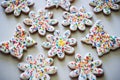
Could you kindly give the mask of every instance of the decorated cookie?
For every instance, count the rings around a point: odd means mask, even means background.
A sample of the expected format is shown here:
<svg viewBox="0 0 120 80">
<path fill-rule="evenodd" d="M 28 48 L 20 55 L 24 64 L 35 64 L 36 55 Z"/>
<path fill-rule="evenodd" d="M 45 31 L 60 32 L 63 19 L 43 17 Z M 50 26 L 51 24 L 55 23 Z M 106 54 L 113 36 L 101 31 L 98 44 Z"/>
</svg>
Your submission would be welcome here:
<svg viewBox="0 0 120 80">
<path fill-rule="evenodd" d="M 63 33 L 63 35 L 61 35 L 59 30 L 55 30 L 54 35 L 49 34 L 49 35 L 46 36 L 46 37 L 48 41 L 49 42 L 43 42 L 42 45 L 43 47 L 49 49 L 50 47 L 50 50 L 48 52 L 48 57 L 55 57 L 53 56 L 57 55 L 59 59 L 63 59 L 65 55 L 65 53 L 70 54 L 74 53 L 74 48 L 70 46 L 72 46 L 75 45 L 77 42 L 75 38 L 71 38 L 69 39 L 71 32 L 68 30 Z"/>
<path fill-rule="evenodd" d="M 7 54 L 8 53 L 9 53 L 13 56 L 19 59 L 21 59 L 22 55 L 23 55 L 23 51 L 27 49 L 27 47 L 29 47 L 35 45 L 36 43 L 25 30 L 25 28 L 24 30 L 20 24 L 18 24 L 16 28 L 15 32 L 12 38 L 9 40 L 5 42 L 1 42 L 0 45 L 0 51 Z"/>
<path fill-rule="evenodd" d="M 90 30 L 89 34 L 85 35 L 87 36 L 83 38 L 82 39 L 81 41 L 88 44 L 92 44 L 93 47 L 96 47 L 97 51 L 99 56 L 101 56 L 106 53 L 107 53 L 111 50 L 113 50 L 120 47 L 120 37 L 112 36 L 108 34 L 108 33 L 104 31 L 103 26 L 104 25 L 102 25 L 100 20 L 98 20 L 93 26 Z"/>
<path fill-rule="evenodd" d="M 103 11 L 104 14 L 108 15 L 112 12 L 111 11 L 110 9 L 115 10 L 119 10 L 120 8 L 120 6 L 116 3 L 120 2 L 120 0 L 91 0 L 91 2 L 89 3 L 91 6 L 95 6 L 94 11 L 95 12 L 97 13 Z"/>
<path fill-rule="evenodd" d="M 21 12 L 28 13 L 29 13 L 30 9 L 29 10 L 29 6 L 31 6 L 35 3 L 31 0 L 6 0 L 2 2 L 1 5 L 1 6 L 5 8 L 5 12 L 8 13 L 12 13 L 13 11 L 15 16 L 19 16 Z"/>
<path fill-rule="evenodd" d="M 61 8 L 67 11 L 69 11 L 69 9 L 72 1 L 73 2 L 75 0 L 46 0 L 47 3 L 46 8 L 50 8 L 55 6 L 57 9 L 60 5 Z"/>
<path fill-rule="evenodd" d="M 59 22 L 55 19 L 50 19 L 53 17 L 53 13 L 52 12 L 48 12 L 45 10 L 39 10 L 36 15 L 36 12 L 32 11 L 29 13 L 29 17 L 31 18 L 28 18 L 24 19 L 24 23 L 27 25 L 31 26 L 29 29 L 30 33 L 34 33 L 38 31 L 40 35 L 44 36 L 46 33 L 46 31 L 51 32 L 55 31 L 54 30 L 54 27 L 51 25 L 54 25 L 58 23 Z"/>
<path fill-rule="evenodd" d="M 57 71 L 57 67 L 53 66 L 51 66 L 53 63 L 53 59 L 51 58 L 45 58 L 43 54 L 39 54 L 35 57 L 31 56 L 33 55 L 28 55 L 26 58 L 25 62 L 20 63 L 18 64 L 18 68 L 23 71 L 24 71 L 20 76 L 20 78 L 24 80 L 29 80 L 27 79 L 32 80 L 50 80 L 50 76 L 47 74 L 55 74 Z"/>
<path fill-rule="evenodd" d="M 78 29 L 81 31 L 84 31 L 85 29 L 85 25 L 90 26 L 92 25 L 92 21 L 89 19 L 92 18 L 92 14 L 90 12 L 86 12 L 85 8 L 83 6 L 79 8 L 81 9 L 77 9 L 77 7 L 73 6 L 71 6 L 70 9 L 70 14 L 69 12 L 65 12 L 64 11 L 63 16 L 65 20 L 62 22 L 63 26 L 70 26 L 70 30 L 75 31 Z"/>
<path fill-rule="evenodd" d="M 78 80 L 96 80 L 96 75 L 99 76 L 101 76 L 103 73 L 103 69 L 101 68 L 97 68 L 100 67 L 102 65 L 102 61 L 100 60 L 93 60 L 92 54 L 91 53 L 87 53 L 87 54 L 83 59 L 80 54 L 76 54 L 75 57 L 75 61 L 72 61 L 68 63 L 68 67 L 74 71 L 71 71 L 69 75 L 71 76 L 69 77 L 78 77 L 79 76 Z"/>
</svg>

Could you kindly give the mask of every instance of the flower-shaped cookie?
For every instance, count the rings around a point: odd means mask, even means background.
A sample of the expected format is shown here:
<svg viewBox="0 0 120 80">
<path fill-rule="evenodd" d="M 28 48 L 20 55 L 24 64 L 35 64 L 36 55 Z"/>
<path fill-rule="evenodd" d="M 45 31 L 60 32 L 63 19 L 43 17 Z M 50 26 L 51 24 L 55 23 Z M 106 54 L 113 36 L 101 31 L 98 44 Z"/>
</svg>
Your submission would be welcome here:
<svg viewBox="0 0 120 80">
<path fill-rule="evenodd" d="M 60 7 L 67 11 L 69 11 L 69 9 L 72 1 L 73 2 L 75 0 L 46 0 L 47 3 L 46 8 L 50 8 L 55 6 L 57 9 L 60 5 Z"/>
<path fill-rule="evenodd" d="M 53 56 L 57 55 L 59 59 L 63 59 L 65 55 L 65 53 L 70 54 L 74 53 L 74 48 L 70 46 L 72 46 L 75 45 L 77 42 L 75 38 L 71 38 L 69 39 L 71 32 L 68 30 L 63 33 L 63 35 L 61 35 L 59 30 L 55 30 L 54 35 L 49 34 L 49 35 L 46 36 L 46 37 L 48 41 L 49 42 L 43 42 L 42 45 L 43 47 L 49 49 L 50 47 L 50 50 L 48 52 L 48 57 L 55 57 Z"/>
<path fill-rule="evenodd" d="M 27 47 L 29 47 L 35 45 L 36 43 L 25 30 L 25 28 L 24 30 L 20 24 L 18 24 L 16 28 L 16 30 L 12 38 L 12 39 L 9 40 L 5 42 L 1 42 L 0 45 L 0 51 L 7 54 L 8 53 L 9 53 L 13 56 L 19 59 L 21 59 L 22 55 L 23 55 L 23 51 L 27 49 Z"/>
<path fill-rule="evenodd" d="M 100 20 L 98 20 L 93 26 L 90 30 L 89 34 L 85 35 L 87 36 L 85 37 L 80 41 L 87 43 L 88 44 L 92 44 L 93 47 L 96 47 L 97 51 L 99 56 L 101 56 L 106 53 L 107 53 L 112 49 L 113 50 L 120 47 L 120 37 L 112 36 L 108 34 L 108 33 L 103 30 L 103 25 L 102 25 Z"/>
<path fill-rule="evenodd" d="M 104 14 L 108 15 L 112 12 L 111 11 L 110 9 L 115 10 L 119 10 L 120 8 L 120 6 L 116 3 L 120 2 L 120 0 L 91 0 L 90 4 L 89 2 L 90 5 L 95 7 L 94 10 L 94 12 L 99 12 L 103 11 Z"/>
<path fill-rule="evenodd" d="M 1 5 L 1 6 L 5 8 L 5 12 L 8 13 L 12 13 L 13 11 L 15 16 L 19 16 L 21 12 L 28 13 L 29 13 L 30 9 L 29 10 L 29 6 L 31 6 L 35 3 L 31 0 L 6 0 L 2 2 Z"/>
<path fill-rule="evenodd" d="M 31 26 L 29 29 L 30 32 L 33 33 L 37 31 L 38 31 L 40 35 L 44 36 L 46 33 L 46 31 L 51 32 L 55 31 L 54 30 L 54 27 L 51 25 L 54 25 L 58 23 L 59 22 L 55 19 L 50 19 L 53 17 L 53 13 L 52 12 L 48 12 L 45 10 L 39 10 L 36 15 L 36 12 L 32 11 L 29 13 L 29 16 L 30 18 L 23 19 L 25 20 L 23 22 L 27 25 Z"/>
<path fill-rule="evenodd" d="M 71 6 L 70 9 L 70 14 L 69 12 L 65 12 L 64 11 L 63 16 L 65 20 L 62 22 L 63 26 L 70 26 L 70 30 L 75 31 L 77 30 L 77 28 L 82 31 L 86 30 L 85 29 L 85 25 L 90 26 L 92 25 L 92 21 L 89 19 L 92 18 L 92 14 L 90 12 L 86 12 L 85 8 L 83 6 L 79 8 L 81 9 L 77 9 L 75 6 Z"/>
<path fill-rule="evenodd" d="M 47 74 L 55 74 L 57 71 L 57 67 L 53 66 L 51 66 L 53 63 L 53 59 L 51 58 L 45 58 L 43 54 L 39 54 L 35 57 L 31 56 L 33 55 L 28 55 L 26 58 L 25 62 L 20 63 L 18 64 L 18 68 L 23 71 L 24 71 L 20 76 L 20 78 L 26 80 L 24 79 L 35 80 L 50 80 L 50 76 Z"/>
<path fill-rule="evenodd" d="M 86 79 L 92 80 L 96 80 L 96 76 L 95 75 L 99 76 L 103 74 L 103 69 L 97 67 L 100 67 L 102 65 L 102 61 L 100 60 L 93 60 L 93 58 L 91 54 L 89 53 L 87 53 L 87 54 L 83 59 L 80 54 L 76 54 L 75 57 L 75 61 L 72 61 L 68 63 L 68 67 L 74 70 L 72 71 L 71 71 L 69 75 L 71 76 L 69 77 L 78 77 L 79 76 L 78 80 L 88 80 Z"/>
</svg>

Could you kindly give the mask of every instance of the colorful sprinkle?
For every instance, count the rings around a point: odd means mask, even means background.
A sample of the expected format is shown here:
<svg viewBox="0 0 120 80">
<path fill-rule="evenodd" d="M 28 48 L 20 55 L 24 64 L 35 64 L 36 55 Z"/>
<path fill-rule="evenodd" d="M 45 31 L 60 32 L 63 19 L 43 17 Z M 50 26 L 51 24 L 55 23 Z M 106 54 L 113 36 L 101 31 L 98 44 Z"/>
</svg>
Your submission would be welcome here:
<svg viewBox="0 0 120 80">
<path fill-rule="evenodd" d="M 19 59 L 21 59 L 22 55 L 23 55 L 23 51 L 27 49 L 27 47 L 29 47 L 35 45 L 36 43 L 25 30 L 25 29 L 22 28 L 21 24 L 18 24 L 16 28 L 16 30 L 11 40 L 5 42 L 1 42 L 0 45 L 0 51 L 4 53 L 9 53 L 13 56 Z"/>
<path fill-rule="evenodd" d="M 94 75 L 102 75 L 103 73 L 103 69 L 97 67 L 100 67 L 102 65 L 102 61 L 100 60 L 93 60 L 92 54 L 91 53 L 87 53 L 87 54 L 83 59 L 80 54 L 76 54 L 75 56 L 75 60 L 77 61 L 72 61 L 68 63 L 68 67 L 74 71 L 71 71 L 69 75 L 71 76 L 69 77 L 78 77 L 79 76 L 78 80 L 88 80 L 86 79 L 92 80 L 96 80 L 96 76 Z"/>
<path fill-rule="evenodd" d="M 70 14 L 69 12 L 65 12 L 64 11 L 63 16 L 65 20 L 62 22 L 63 26 L 70 26 L 70 30 L 75 31 L 77 30 L 77 28 L 82 31 L 86 30 L 85 29 L 85 25 L 90 26 L 92 26 L 92 21 L 89 19 L 92 18 L 92 14 L 90 12 L 86 12 L 85 8 L 83 6 L 79 8 L 81 9 L 76 8 L 78 7 L 72 6 L 70 8 Z"/>
<path fill-rule="evenodd" d="M 51 66 L 53 63 L 53 59 L 51 58 L 45 58 L 43 54 L 39 54 L 35 57 L 31 56 L 33 55 L 28 55 L 26 58 L 25 62 L 20 63 L 18 64 L 18 68 L 23 71 L 24 71 L 20 76 L 21 79 L 38 80 L 50 80 L 50 76 L 47 74 L 55 74 L 57 71 L 57 67 L 53 66 Z"/>
<path fill-rule="evenodd" d="M 71 32 L 69 30 L 65 31 L 63 35 L 61 35 L 59 30 L 55 30 L 54 35 L 50 35 L 50 34 L 46 36 L 46 37 L 48 41 L 49 42 L 43 42 L 42 47 L 49 49 L 50 47 L 50 50 L 48 52 L 48 57 L 54 57 L 56 55 L 59 57 L 57 58 L 63 59 L 65 55 L 65 53 L 70 54 L 72 54 L 74 52 L 74 48 L 70 46 L 72 46 L 75 45 L 77 42 L 75 38 L 71 38 L 69 39 Z"/>
<path fill-rule="evenodd" d="M 31 6 L 35 3 L 31 0 L 6 0 L 2 2 L 1 1 L 1 6 L 5 8 L 5 12 L 8 13 L 12 13 L 13 11 L 15 16 L 19 16 L 21 12 L 28 13 L 29 13 L 30 9 L 29 10 L 29 6 Z"/>
<path fill-rule="evenodd" d="M 38 31 L 40 35 L 44 36 L 46 33 L 46 31 L 51 32 L 55 31 L 54 30 L 54 27 L 51 25 L 54 25 L 58 23 L 59 22 L 55 19 L 51 19 L 53 15 L 53 13 L 52 12 L 48 12 L 44 10 L 40 10 L 39 9 L 38 14 L 34 14 L 36 13 L 33 11 L 30 12 L 29 15 L 30 18 L 23 19 L 25 20 L 23 22 L 27 25 L 31 26 L 29 29 L 29 31 L 32 33 L 36 33 L 34 32 Z"/>
<path fill-rule="evenodd" d="M 89 34 L 85 35 L 87 36 L 85 37 L 80 41 L 87 43 L 88 44 L 92 44 L 93 47 L 96 47 L 97 51 L 99 56 L 101 56 L 106 53 L 108 53 L 112 48 L 112 50 L 120 47 L 120 37 L 112 36 L 108 34 L 108 33 L 103 30 L 103 25 L 102 25 L 100 20 L 98 20 L 93 26 L 90 30 Z"/>
<path fill-rule="evenodd" d="M 107 15 L 111 14 L 111 10 L 109 9 L 115 10 L 119 10 L 120 8 L 120 6 L 116 3 L 119 3 L 120 1 L 120 0 L 91 0 L 91 2 L 89 3 L 91 6 L 95 6 L 94 11 L 95 12 L 99 12 L 103 11 L 103 13 Z"/>
<path fill-rule="evenodd" d="M 67 11 L 69 11 L 69 9 L 72 1 L 73 2 L 75 0 L 46 0 L 47 3 L 46 8 L 50 8 L 54 6 L 57 8 L 60 6 L 62 8 Z"/>
</svg>

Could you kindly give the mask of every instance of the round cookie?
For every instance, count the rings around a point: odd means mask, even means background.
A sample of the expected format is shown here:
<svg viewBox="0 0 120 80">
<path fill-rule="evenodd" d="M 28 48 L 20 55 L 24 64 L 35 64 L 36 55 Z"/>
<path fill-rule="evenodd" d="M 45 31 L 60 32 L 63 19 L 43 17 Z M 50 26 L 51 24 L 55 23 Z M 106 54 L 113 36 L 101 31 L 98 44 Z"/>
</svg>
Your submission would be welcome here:
<svg viewBox="0 0 120 80">
<path fill-rule="evenodd" d="M 31 0 L 6 0 L 2 2 L 1 1 L 1 6 L 5 8 L 5 12 L 8 13 L 12 13 L 13 11 L 15 16 L 19 16 L 21 13 L 21 12 L 25 13 L 29 13 L 30 9 L 29 6 L 31 6 L 35 3 Z"/>
<path fill-rule="evenodd" d="M 75 0 L 46 0 L 47 3 L 46 8 L 56 7 L 57 9 L 60 5 L 61 8 L 67 11 L 69 11 L 69 9 L 72 1 L 73 2 Z"/>
<path fill-rule="evenodd" d="M 103 11 L 103 13 L 107 15 L 111 14 L 111 9 L 114 10 L 119 10 L 120 8 L 120 6 L 116 3 L 119 3 L 120 1 L 120 0 L 91 0 L 90 4 L 89 2 L 90 5 L 96 7 L 92 10 L 97 13 Z"/>
<path fill-rule="evenodd" d="M 88 34 L 87 33 L 86 37 L 82 38 L 82 40 L 81 41 L 85 43 L 90 44 L 94 47 L 96 47 L 97 51 L 99 56 L 101 56 L 106 53 L 107 53 L 111 50 L 113 50 L 120 47 L 120 37 L 112 36 L 108 34 L 108 33 L 104 31 L 103 26 L 104 25 L 102 25 L 100 20 L 96 21 L 96 22 L 90 30 Z"/>
<path fill-rule="evenodd" d="M 75 61 L 72 61 L 68 63 L 68 67 L 74 71 L 71 71 L 69 75 L 71 77 L 78 77 L 78 80 L 97 80 L 95 75 L 99 76 L 103 74 L 103 69 L 99 67 L 102 65 L 102 61 L 100 60 L 93 60 L 93 57 L 91 53 L 87 53 L 85 57 L 83 59 L 80 54 L 76 54 L 75 57 Z"/>
<path fill-rule="evenodd" d="M 92 18 L 93 14 L 92 16 L 92 13 L 88 12 L 87 13 L 85 9 L 82 5 L 79 10 L 77 7 L 73 6 L 71 6 L 70 9 L 70 13 L 68 12 L 64 12 L 63 15 L 64 20 L 65 19 L 62 23 L 63 26 L 70 26 L 70 30 L 72 31 L 76 31 L 78 28 L 80 31 L 84 31 L 85 29 L 85 25 L 90 26 L 92 26 L 92 21 L 89 19 Z"/>
<path fill-rule="evenodd" d="M 51 32 L 55 31 L 54 30 L 54 27 L 51 25 L 55 25 L 59 22 L 55 19 L 52 19 L 53 15 L 53 13 L 52 12 L 48 12 L 45 10 L 39 10 L 36 15 L 36 12 L 32 11 L 29 13 L 29 16 L 30 18 L 23 19 L 25 20 L 23 22 L 27 25 L 31 26 L 29 29 L 30 33 L 34 33 L 38 31 L 38 32 L 41 36 L 45 36 L 46 32 L 46 31 Z"/>
<path fill-rule="evenodd" d="M 59 30 L 55 30 L 54 35 L 49 34 L 49 35 L 46 36 L 47 40 L 47 42 L 43 42 L 42 44 L 42 48 L 43 47 L 51 50 L 48 51 L 48 57 L 53 57 L 57 55 L 59 59 L 63 59 L 65 57 L 65 53 L 69 54 L 73 54 L 74 52 L 74 48 L 70 46 L 72 46 L 75 45 L 77 42 L 75 38 L 69 38 L 71 33 L 69 30 L 66 31 L 62 34 L 64 35 L 61 35 Z"/>
<path fill-rule="evenodd" d="M 21 79 L 26 80 L 24 79 L 35 80 L 50 80 L 50 76 L 47 74 L 55 74 L 57 71 L 57 67 L 53 66 L 51 66 L 53 63 L 53 59 L 51 58 L 45 58 L 43 54 L 39 54 L 35 57 L 31 56 L 33 55 L 28 55 L 26 58 L 25 62 L 22 62 L 18 64 L 18 68 L 23 71 L 24 71 L 20 76 Z"/>
<path fill-rule="evenodd" d="M 36 43 L 25 30 L 25 29 L 22 28 L 21 24 L 18 24 L 16 28 L 15 32 L 13 36 L 10 40 L 6 41 L 0 43 L 0 51 L 7 54 L 8 53 L 9 53 L 13 56 L 19 59 L 21 59 L 21 58 L 23 55 L 23 51 L 27 49 L 27 47 L 29 47 L 35 45 Z"/>
</svg>

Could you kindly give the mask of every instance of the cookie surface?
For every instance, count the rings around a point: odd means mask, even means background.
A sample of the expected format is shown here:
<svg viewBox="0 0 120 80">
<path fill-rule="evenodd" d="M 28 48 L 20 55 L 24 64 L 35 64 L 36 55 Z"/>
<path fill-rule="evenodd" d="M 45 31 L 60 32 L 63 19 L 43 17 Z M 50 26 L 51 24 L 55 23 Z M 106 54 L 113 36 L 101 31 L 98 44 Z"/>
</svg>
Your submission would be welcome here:
<svg viewBox="0 0 120 80">
<path fill-rule="evenodd" d="M 84 31 L 86 27 L 85 26 L 85 25 L 90 26 L 92 26 L 92 21 L 89 19 L 92 18 L 92 13 L 88 12 L 87 13 L 85 9 L 82 5 L 79 10 L 77 7 L 73 6 L 71 6 L 70 9 L 70 13 L 68 12 L 64 12 L 63 15 L 64 20 L 65 19 L 62 23 L 63 26 L 70 26 L 70 30 L 72 31 L 76 31 L 78 28 L 80 31 Z"/>
<path fill-rule="evenodd" d="M 72 1 L 73 2 L 75 0 L 46 0 L 47 3 L 46 8 L 56 7 L 57 9 L 60 5 L 61 8 L 67 11 L 69 11 L 69 9 Z"/>
<path fill-rule="evenodd" d="M 25 30 L 25 29 L 22 28 L 21 24 L 18 24 L 16 28 L 15 32 L 12 38 L 9 40 L 5 42 L 1 42 L 0 45 L 0 51 L 7 54 L 8 53 L 9 53 L 13 56 L 19 59 L 21 59 L 22 55 L 23 55 L 23 51 L 27 49 L 27 47 L 29 47 L 35 45 L 36 43 Z"/>
<path fill-rule="evenodd" d="M 51 25 L 55 25 L 59 22 L 55 19 L 52 19 L 53 15 L 53 13 L 52 12 L 48 12 L 45 10 L 39 10 L 36 15 L 36 12 L 32 11 L 29 13 L 29 16 L 30 18 L 23 19 L 25 20 L 23 22 L 27 25 L 31 26 L 29 29 L 30 33 L 34 33 L 38 31 L 39 34 L 43 36 L 45 36 L 46 32 L 46 31 L 51 32 L 55 31 L 54 30 L 54 27 Z"/>
<path fill-rule="evenodd" d="M 87 53 L 85 57 L 83 59 L 80 54 L 76 54 L 75 57 L 75 61 L 72 61 L 68 63 L 68 67 L 74 71 L 71 71 L 69 75 L 71 76 L 69 77 L 78 77 L 78 80 L 88 80 L 86 79 L 91 80 L 97 80 L 95 75 L 99 75 L 99 76 L 103 74 L 103 69 L 101 68 L 97 68 L 100 67 L 102 65 L 102 61 L 100 60 L 93 60 L 93 57 L 91 53 Z"/>
<path fill-rule="evenodd" d="M 6 0 L 2 2 L 1 1 L 1 6 L 5 8 L 5 12 L 8 13 L 12 13 L 13 11 L 15 16 L 18 16 L 22 13 L 20 12 L 29 13 L 30 9 L 29 6 L 31 6 L 35 3 L 31 0 Z"/>
<path fill-rule="evenodd" d="M 65 55 L 65 53 L 69 54 L 73 54 L 74 52 L 74 48 L 70 46 L 72 46 L 75 45 L 77 42 L 75 38 L 69 38 L 71 33 L 69 30 L 66 31 L 62 34 L 64 35 L 61 35 L 59 30 L 55 30 L 54 35 L 50 35 L 52 34 L 46 36 L 47 40 L 47 42 L 43 42 L 42 44 L 42 48 L 43 47 L 51 50 L 48 51 L 48 57 L 53 57 L 57 55 L 59 59 L 63 59 Z"/>
<path fill-rule="evenodd" d="M 85 43 L 90 44 L 94 47 L 96 47 L 97 51 L 99 56 L 101 56 L 106 53 L 107 53 L 111 50 L 113 50 L 120 47 L 120 37 L 112 36 L 108 34 L 108 33 L 104 31 L 103 26 L 104 25 L 102 25 L 100 20 L 96 21 L 96 22 L 90 30 L 90 32 L 85 36 L 87 37 L 82 38 L 82 40 L 81 41 Z"/>
<path fill-rule="evenodd" d="M 120 0 L 91 0 L 91 2 L 89 3 L 91 6 L 95 6 L 94 10 L 93 11 L 98 13 L 99 12 L 103 11 L 103 13 L 107 15 L 111 14 L 111 9 L 114 10 L 119 10 L 120 8 L 120 6 L 116 3 L 119 3 L 120 1 Z"/>
<path fill-rule="evenodd" d="M 26 80 L 24 79 L 35 80 L 50 80 L 50 76 L 47 74 L 55 74 L 57 71 L 57 67 L 53 66 L 51 66 L 53 63 L 53 59 L 51 58 L 45 58 L 43 54 L 39 54 L 35 57 L 31 56 L 33 55 L 28 55 L 26 58 L 25 62 L 22 62 L 18 64 L 18 68 L 23 71 L 24 71 L 20 76 L 21 79 Z"/>
</svg>

